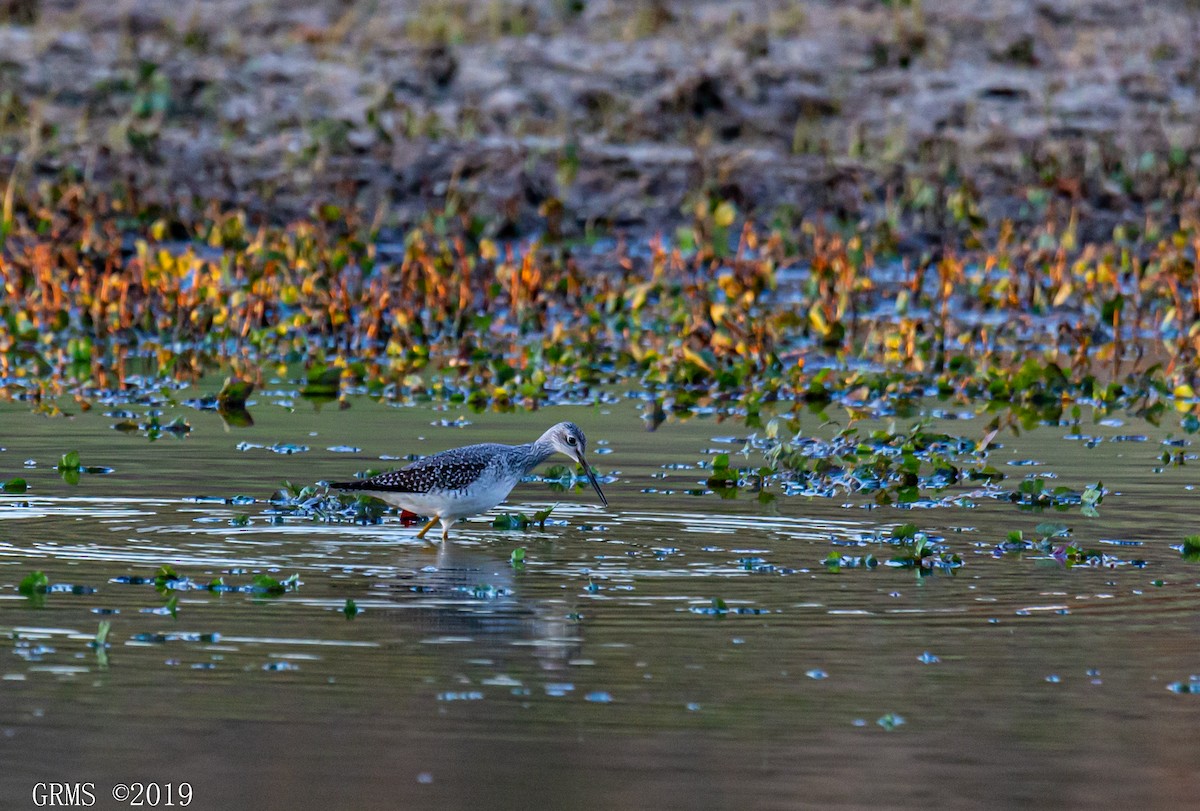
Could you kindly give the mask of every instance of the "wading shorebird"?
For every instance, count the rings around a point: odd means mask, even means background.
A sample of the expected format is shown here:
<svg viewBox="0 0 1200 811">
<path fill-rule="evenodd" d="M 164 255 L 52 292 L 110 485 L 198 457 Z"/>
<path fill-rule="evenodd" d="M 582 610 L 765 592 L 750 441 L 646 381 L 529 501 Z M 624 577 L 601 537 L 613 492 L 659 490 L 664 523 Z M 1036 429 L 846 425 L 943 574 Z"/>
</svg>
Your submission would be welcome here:
<svg viewBox="0 0 1200 811">
<path fill-rule="evenodd" d="M 441 522 L 443 541 L 447 540 L 449 528 L 458 520 L 484 512 L 499 504 L 528 473 L 555 453 L 560 452 L 583 467 L 588 480 L 605 506 L 607 501 L 594 474 L 585 459 L 586 439 L 580 428 L 572 422 L 562 422 L 553 426 L 534 442 L 516 446 L 492 443 L 477 444 L 443 451 L 416 461 L 404 468 L 362 480 L 329 483 L 335 489 L 361 492 L 412 513 L 431 518 L 415 537 L 422 539 L 435 523 Z"/>
</svg>

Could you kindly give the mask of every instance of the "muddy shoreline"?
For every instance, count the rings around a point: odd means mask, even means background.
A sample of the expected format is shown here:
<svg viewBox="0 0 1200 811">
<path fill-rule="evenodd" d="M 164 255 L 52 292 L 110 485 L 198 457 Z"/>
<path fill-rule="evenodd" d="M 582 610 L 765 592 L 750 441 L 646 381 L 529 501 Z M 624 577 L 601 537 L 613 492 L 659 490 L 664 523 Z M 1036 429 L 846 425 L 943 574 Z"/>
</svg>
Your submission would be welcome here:
<svg viewBox="0 0 1200 811">
<path fill-rule="evenodd" d="M 1194 214 L 1200 126 L 1200 9 L 1188 1 L 1133 8 L 1103 0 L 983 3 L 590 2 L 401 3 L 379 8 L 356 2 L 325 2 L 294 10 L 246 0 L 169 5 L 147 1 L 111 5 L 88 1 L 15 3 L 34 12 L 0 26 L 0 172 L 32 190 L 40 179 L 77 177 L 103 188 L 138 190 L 139 201 L 186 221 L 211 200 L 272 223 L 310 214 L 318 204 L 351 206 L 400 231 L 448 202 L 479 220 L 490 235 L 670 232 L 693 217 L 697 204 L 727 201 L 762 223 L 823 215 L 845 220 L 903 218 L 907 238 L 919 246 L 948 237 L 943 209 L 954 190 L 966 189 L 983 219 L 1033 223 L 1074 212 L 1084 241 L 1108 239 L 1114 225 L 1154 215 L 1170 220 Z"/>
</svg>

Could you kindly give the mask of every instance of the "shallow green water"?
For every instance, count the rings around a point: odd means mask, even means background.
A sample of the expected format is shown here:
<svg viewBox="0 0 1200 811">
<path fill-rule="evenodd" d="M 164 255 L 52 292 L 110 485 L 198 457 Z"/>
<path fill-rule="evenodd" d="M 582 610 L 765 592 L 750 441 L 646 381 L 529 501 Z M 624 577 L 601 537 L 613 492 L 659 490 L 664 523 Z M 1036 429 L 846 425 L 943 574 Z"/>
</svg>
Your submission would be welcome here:
<svg viewBox="0 0 1200 811">
<path fill-rule="evenodd" d="M 509 416 L 386 406 L 360 398 L 346 411 L 297 401 L 294 414 L 263 395 L 253 409 L 254 427 L 226 429 L 217 414 L 164 405 L 162 423 L 183 415 L 194 428 L 183 440 L 119 434 L 103 405 L 70 420 L 37 418 L 19 403 L 0 406 L 0 479 L 24 476 L 31 492 L 0 498 L 0 805 L 30 808 L 38 781 L 95 781 L 99 808 L 119 808 L 108 793 L 117 781 L 189 782 L 195 808 L 598 807 L 1005 807 L 1185 806 L 1195 790 L 1194 744 L 1200 697 L 1167 689 L 1200 671 L 1200 567 L 1169 547 L 1195 531 L 1197 466 L 1155 468 L 1169 430 L 1135 422 L 1083 427 L 1102 440 L 1089 449 L 1060 426 L 1000 437 L 990 461 L 1014 479 L 1051 472 L 1073 488 L 1101 479 L 1109 490 L 1097 518 L 1024 512 L 1005 502 L 978 498 L 976 508 L 865 509 L 862 500 L 781 497 L 771 505 L 685 494 L 706 477 L 702 470 L 668 469 L 739 449 L 745 428 L 700 417 L 644 433 L 635 400 Z M 272 520 L 269 498 L 283 479 L 305 484 L 399 463 L 378 459 L 481 441 L 527 441 L 553 421 L 570 418 L 587 431 L 610 499 L 605 511 L 588 490 L 564 496 L 537 482 L 520 486 L 508 503 L 526 512 L 561 502 L 545 531 L 500 532 L 484 517 L 456 526 L 446 547 L 423 544 L 394 515 L 375 526 Z M 827 570 L 821 563 L 832 550 L 889 557 L 887 546 L 839 547 L 906 521 L 943 536 L 965 562 L 954 576 L 891 568 Z M 1043 555 L 993 556 L 1009 529 L 1026 531 L 1048 518 L 1071 525 L 1077 545 L 1111 547 L 1114 566 L 1066 568 Z M 300 589 L 275 598 L 242 592 L 180 591 L 175 619 L 154 587 L 113 581 L 151 576 L 165 563 L 193 581 L 247 585 L 255 574 L 299 575 Z M 67 485 L 53 468 L 69 449 L 114 472 Z M 50 593 L 39 606 L 16 587 L 34 569 L 54 583 L 93 587 L 91 594 Z M 88 644 L 102 620 L 112 622 L 106 664 Z M 979 437 L 986 418 L 955 422 L 955 432 Z M 239 444 L 308 446 L 290 456 Z M 459 416 L 472 423 L 459 429 L 432 424 Z M 523 569 L 509 564 L 515 547 L 527 550 Z M 362 611 L 351 620 L 342 613 L 348 598 Z M 231 505 L 196 498 L 254 498 Z M 903 718 L 890 732 L 879 720 Z"/>
</svg>

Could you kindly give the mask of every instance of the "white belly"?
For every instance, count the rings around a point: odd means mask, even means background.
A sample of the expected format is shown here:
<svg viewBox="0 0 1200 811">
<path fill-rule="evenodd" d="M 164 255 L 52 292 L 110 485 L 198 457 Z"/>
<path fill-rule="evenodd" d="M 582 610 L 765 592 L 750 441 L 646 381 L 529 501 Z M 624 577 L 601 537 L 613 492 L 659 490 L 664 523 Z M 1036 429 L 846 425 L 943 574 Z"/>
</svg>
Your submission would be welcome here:
<svg viewBox="0 0 1200 811">
<path fill-rule="evenodd" d="M 487 511 L 503 501 L 519 481 L 513 478 L 490 477 L 476 482 L 466 491 L 455 491 L 449 494 L 438 491 L 427 493 L 403 493 L 376 491 L 367 491 L 373 496 L 391 505 L 419 515 L 457 520 Z"/>
</svg>

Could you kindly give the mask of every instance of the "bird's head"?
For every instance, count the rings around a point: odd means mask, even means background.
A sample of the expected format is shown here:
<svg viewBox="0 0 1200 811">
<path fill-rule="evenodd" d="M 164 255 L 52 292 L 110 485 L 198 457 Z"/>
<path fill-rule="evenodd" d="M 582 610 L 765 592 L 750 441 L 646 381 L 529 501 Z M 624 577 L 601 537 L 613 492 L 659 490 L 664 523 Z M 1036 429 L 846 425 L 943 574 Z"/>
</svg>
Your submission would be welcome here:
<svg viewBox="0 0 1200 811">
<path fill-rule="evenodd" d="M 563 454 L 583 467 L 584 472 L 603 504 L 607 507 L 607 501 L 595 476 L 585 458 L 587 443 L 586 437 L 580 428 L 572 422 L 561 422 L 550 428 L 542 437 L 542 441 L 548 443 L 554 450 Z"/>
</svg>

